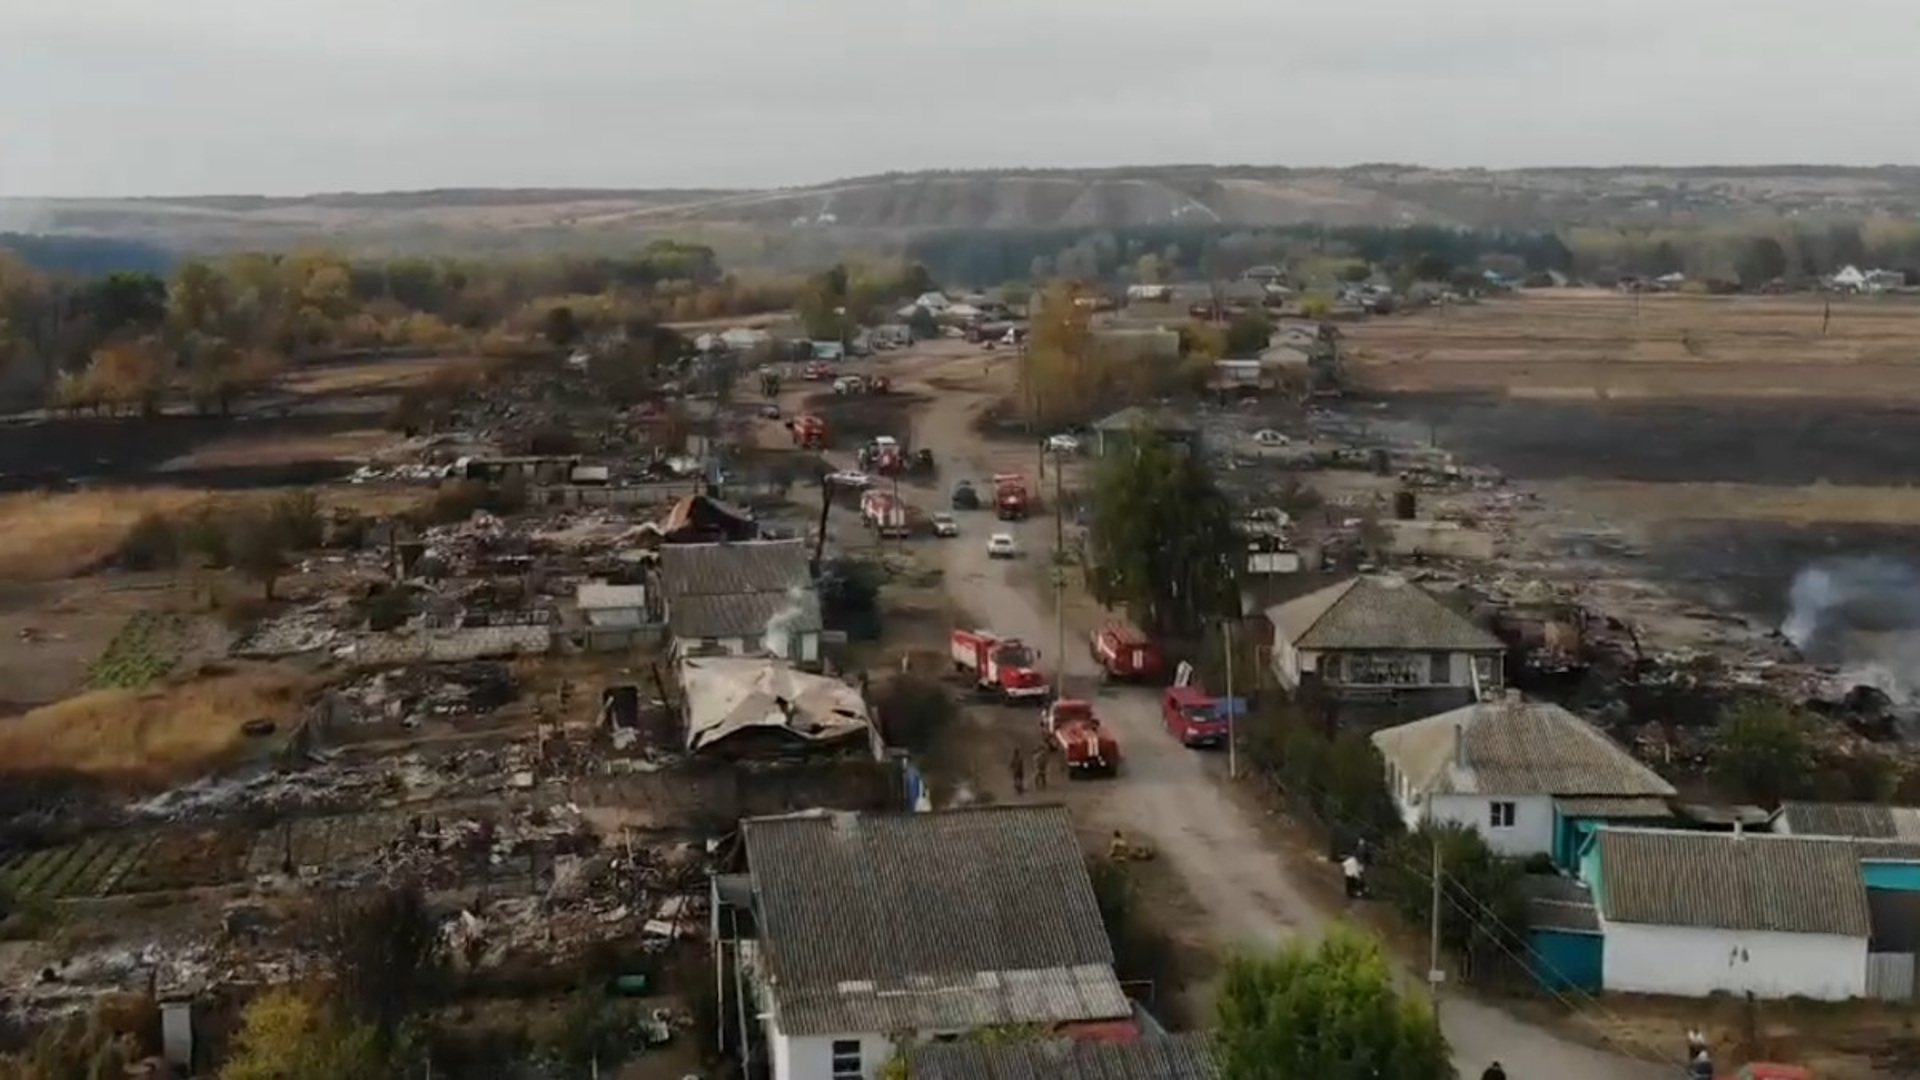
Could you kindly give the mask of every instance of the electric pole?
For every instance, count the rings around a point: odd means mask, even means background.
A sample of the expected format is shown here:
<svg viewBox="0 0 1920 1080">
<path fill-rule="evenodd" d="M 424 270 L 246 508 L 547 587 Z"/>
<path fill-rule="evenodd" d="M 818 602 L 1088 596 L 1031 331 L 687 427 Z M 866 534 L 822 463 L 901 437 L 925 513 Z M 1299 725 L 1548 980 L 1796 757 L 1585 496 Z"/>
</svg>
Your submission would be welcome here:
<svg viewBox="0 0 1920 1080">
<path fill-rule="evenodd" d="M 1439 840 L 1436 833 L 1432 848 L 1431 875 L 1430 962 L 1428 977 L 1432 1007 L 1437 1022 L 1440 1012 L 1440 987 L 1444 980 L 1444 973 L 1441 966 L 1441 938 L 1442 866 Z"/>
<path fill-rule="evenodd" d="M 1065 673 L 1065 644 L 1066 636 L 1064 615 L 1065 597 L 1065 585 L 1064 510 L 1062 468 L 1057 456 L 1054 464 L 1056 533 L 1053 567 L 1056 597 L 1056 630 L 1057 642 L 1056 667 L 1059 674 L 1057 681 L 1063 680 Z M 1060 688 L 1056 688 L 1056 697 L 1061 696 Z"/>
<path fill-rule="evenodd" d="M 1233 663 L 1233 625 L 1230 619 L 1222 622 L 1225 663 L 1226 699 L 1228 728 L 1229 776 L 1231 780 L 1238 780 L 1237 759 L 1237 733 L 1236 720 L 1238 709 L 1235 701 Z"/>
</svg>

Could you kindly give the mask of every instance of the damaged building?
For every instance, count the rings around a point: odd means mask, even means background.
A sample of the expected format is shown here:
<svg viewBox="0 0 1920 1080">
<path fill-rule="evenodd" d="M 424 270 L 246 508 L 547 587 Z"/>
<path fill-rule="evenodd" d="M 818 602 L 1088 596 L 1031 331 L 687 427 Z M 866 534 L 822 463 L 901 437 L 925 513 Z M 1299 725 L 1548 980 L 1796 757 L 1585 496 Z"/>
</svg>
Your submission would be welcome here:
<svg viewBox="0 0 1920 1080">
<path fill-rule="evenodd" d="M 660 571 L 665 617 L 675 650 L 682 655 L 770 655 L 809 665 L 819 663 L 823 622 L 819 595 L 812 580 L 809 546 L 798 540 L 756 540 L 739 543 L 673 544 L 662 548 Z"/>
</svg>

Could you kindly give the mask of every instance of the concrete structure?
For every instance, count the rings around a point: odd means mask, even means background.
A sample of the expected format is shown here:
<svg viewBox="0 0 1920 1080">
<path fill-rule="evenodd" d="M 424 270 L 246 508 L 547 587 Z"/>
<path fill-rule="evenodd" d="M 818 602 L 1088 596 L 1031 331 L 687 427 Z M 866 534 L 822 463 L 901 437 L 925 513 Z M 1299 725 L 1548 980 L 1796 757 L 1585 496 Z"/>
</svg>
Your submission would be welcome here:
<svg viewBox="0 0 1920 1080">
<path fill-rule="evenodd" d="M 1665 802 L 1676 789 L 1593 726 L 1553 703 L 1525 701 L 1515 689 L 1497 698 L 1376 732 L 1371 738 L 1386 766 L 1388 787 L 1409 830 L 1429 822 L 1453 823 L 1478 830 L 1493 850 L 1506 855 L 1564 854 L 1570 864 L 1580 841 L 1599 821 L 1669 817 Z M 1562 798 L 1579 814 L 1562 814 Z"/>
<path fill-rule="evenodd" d="M 773 1080 L 873 1080 L 897 1050 L 994 1026 L 1029 1023 L 1070 1035 L 1073 1024 L 1131 1027 L 1132 1007 L 1120 988 L 1084 858 L 1064 807 L 1007 806 L 918 814 L 811 813 L 742 822 L 747 874 L 715 878 L 714 901 L 718 983 L 745 1038 L 747 1066 L 765 1062 Z"/>
<path fill-rule="evenodd" d="M 1770 998 L 1848 999 L 1866 996 L 1870 924 L 1867 897 L 1855 850 L 1846 842 L 1759 834 L 1606 828 L 1599 831 L 1582 859 L 1582 878 L 1593 892 L 1604 942 L 1604 983 L 1606 990 L 1694 997 L 1723 993 Z"/>
<path fill-rule="evenodd" d="M 1272 670 L 1281 685 L 1293 690 L 1314 682 L 1340 700 L 1404 698 L 1423 715 L 1464 704 L 1501 688 L 1504 644 L 1421 589 L 1399 578 L 1360 575 L 1268 609 L 1267 617 L 1273 628 Z"/>
<path fill-rule="evenodd" d="M 593 628 L 635 628 L 650 620 L 647 590 L 643 585 L 617 585 L 594 581 L 580 584 L 576 591 L 576 605 L 586 625 Z"/>
</svg>

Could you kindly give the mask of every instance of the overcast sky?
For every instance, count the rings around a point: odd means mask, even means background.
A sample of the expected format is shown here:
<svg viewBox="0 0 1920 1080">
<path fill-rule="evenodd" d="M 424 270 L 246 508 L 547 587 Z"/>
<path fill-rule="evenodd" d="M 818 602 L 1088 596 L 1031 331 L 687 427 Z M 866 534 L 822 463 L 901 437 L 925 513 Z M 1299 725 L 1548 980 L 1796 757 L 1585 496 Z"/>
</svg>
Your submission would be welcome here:
<svg viewBox="0 0 1920 1080">
<path fill-rule="evenodd" d="M 1314 166 L 1390 161 L 1446 166 L 1556 164 L 1911 163 L 1920 158 L 1920 97 L 1910 87 L 1920 28 L 1919 0 L 1137 0 L 0 0 L 0 195 L 267 194 L 469 186 L 763 186 L 807 183 L 890 170 L 1211 162 Z"/>
</svg>

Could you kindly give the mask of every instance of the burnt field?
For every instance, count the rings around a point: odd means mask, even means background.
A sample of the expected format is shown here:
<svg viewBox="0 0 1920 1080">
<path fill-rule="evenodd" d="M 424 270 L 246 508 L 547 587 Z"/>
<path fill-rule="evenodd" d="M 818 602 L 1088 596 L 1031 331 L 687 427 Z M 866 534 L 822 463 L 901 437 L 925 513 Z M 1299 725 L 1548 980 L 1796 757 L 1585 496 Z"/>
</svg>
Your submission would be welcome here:
<svg viewBox="0 0 1920 1080">
<path fill-rule="evenodd" d="M 1828 484 L 1861 486 L 1906 485 L 1920 480 L 1920 407 L 1879 406 L 1817 399 L 1693 401 L 1620 400 L 1583 402 L 1517 399 L 1478 394 L 1418 394 L 1386 398 L 1385 416 L 1418 425 L 1419 433 L 1466 461 L 1493 466 L 1515 478 L 1531 481 L 1577 478 L 1663 483 L 1734 483 L 1789 486 Z"/>
</svg>

